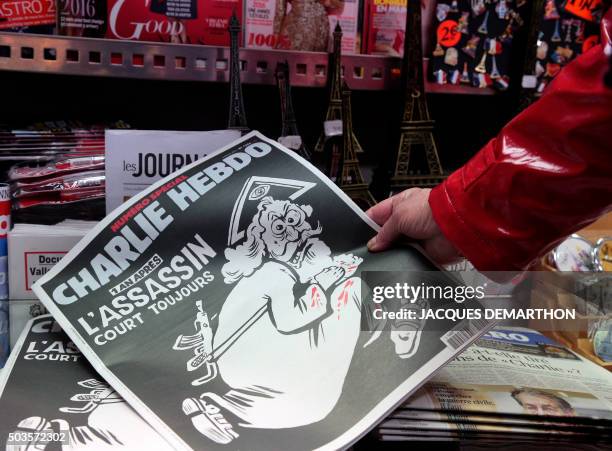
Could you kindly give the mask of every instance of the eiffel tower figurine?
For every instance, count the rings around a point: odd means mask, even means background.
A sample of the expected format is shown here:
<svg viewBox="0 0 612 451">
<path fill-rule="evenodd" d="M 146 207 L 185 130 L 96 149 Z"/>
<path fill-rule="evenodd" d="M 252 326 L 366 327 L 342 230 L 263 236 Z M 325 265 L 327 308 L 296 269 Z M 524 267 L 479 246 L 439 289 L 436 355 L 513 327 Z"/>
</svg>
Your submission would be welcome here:
<svg viewBox="0 0 612 451">
<path fill-rule="evenodd" d="M 404 85 L 406 89 L 404 110 L 400 127 L 400 137 L 394 173 L 391 179 L 391 192 L 395 193 L 409 187 L 432 187 L 443 181 L 445 177 L 440 162 L 433 134 L 434 122 L 430 117 L 425 94 L 422 55 L 421 32 L 421 0 L 407 0 L 406 30 L 411 31 L 406 34 L 402 71 Z M 424 175 L 418 174 L 414 176 L 410 168 L 410 161 L 411 153 L 421 147 L 425 152 L 429 173 Z"/>
<path fill-rule="evenodd" d="M 354 145 L 352 121 L 351 92 L 345 82 L 342 89 L 342 128 L 343 132 L 342 139 L 341 153 L 336 180 L 336 184 L 354 201 L 364 210 L 374 205 L 376 201 L 370 192 L 362 174 Z"/>
<path fill-rule="evenodd" d="M 333 121 L 340 121 L 342 118 L 342 99 L 341 95 L 342 87 L 341 43 L 343 33 L 338 20 L 333 33 L 333 50 L 328 67 L 329 103 L 325 119 L 325 123 L 330 123 Z M 326 145 L 325 128 L 321 133 L 314 148 L 315 152 L 324 152 Z M 357 140 L 353 135 L 353 147 L 357 153 L 363 153 L 363 149 Z"/>
<path fill-rule="evenodd" d="M 300 156 L 306 159 L 310 159 L 310 152 L 306 149 L 298 129 L 292 102 L 289 68 L 289 63 L 287 61 L 277 63 L 275 75 L 279 91 L 281 104 L 281 113 L 282 121 L 281 134 L 278 141 L 282 144 L 291 149 L 296 151 Z"/>
<path fill-rule="evenodd" d="M 234 11 L 230 19 L 228 30 L 230 34 L 230 71 L 229 75 L 230 91 L 230 101 L 229 112 L 228 129 L 239 130 L 243 132 L 249 131 L 247 123 L 242 93 L 240 74 L 240 65 L 238 36 L 241 30 L 240 23 Z"/>
</svg>

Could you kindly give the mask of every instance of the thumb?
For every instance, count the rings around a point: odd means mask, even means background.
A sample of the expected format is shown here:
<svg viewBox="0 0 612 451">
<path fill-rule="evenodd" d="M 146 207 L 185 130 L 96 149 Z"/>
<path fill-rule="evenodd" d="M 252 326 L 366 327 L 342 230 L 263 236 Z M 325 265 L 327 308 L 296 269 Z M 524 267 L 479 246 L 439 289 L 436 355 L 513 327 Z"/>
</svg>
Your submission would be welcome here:
<svg viewBox="0 0 612 451">
<path fill-rule="evenodd" d="M 379 252 L 388 249 L 390 246 L 401 234 L 397 226 L 396 216 L 392 215 L 383 225 L 378 234 L 370 240 L 367 244 L 368 249 L 373 252 Z"/>
<path fill-rule="evenodd" d="M 368 242 L 368 249 L 373 252 L 385 250 L 400 236 L 405 236 L 419 240 L 431 238 L 437 230 L 437 226 L 433 220 L 428 202 L 430 189 L 415 189 L 406 190 L 382 203 L 380 207 L 369 212 L 371 218 L 380 223 L 384 221 L 378 235 Z"/>
</svg>

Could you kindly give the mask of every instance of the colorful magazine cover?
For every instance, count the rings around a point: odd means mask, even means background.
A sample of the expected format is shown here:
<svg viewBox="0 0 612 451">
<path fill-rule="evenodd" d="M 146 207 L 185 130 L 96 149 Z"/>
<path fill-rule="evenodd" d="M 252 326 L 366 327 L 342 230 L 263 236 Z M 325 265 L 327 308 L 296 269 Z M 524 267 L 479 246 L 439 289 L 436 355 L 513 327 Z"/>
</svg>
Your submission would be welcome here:
<svg viewBox="0 0 612 451">
<path fill-rule="evenodd" d="M 406 0 L 365 0 L 364 25 L 363 53 L 399 57 L 403 57 L 406 20 L 406 12 L 407 4 Z"/>
<path fill-rule="evenodd" d="M 327 52 L 331 50 L 332 44 L 332 32 L 339 21 L 343 33 L 342 40 L 342 53 L 347 54 L 359 53 L 359 17 L 360 4 L 359 0 L 330 0 L 322 3 L 317 0 L 247 0 L 245 4 L 245 47 L 253 48 Z"/>
<path fill-rule="evenodd" d="M 10 31 L 51 34 L 56 20 L 56 9 L 55 0 L 0 0 L 0 31 Z"/>
</svg>

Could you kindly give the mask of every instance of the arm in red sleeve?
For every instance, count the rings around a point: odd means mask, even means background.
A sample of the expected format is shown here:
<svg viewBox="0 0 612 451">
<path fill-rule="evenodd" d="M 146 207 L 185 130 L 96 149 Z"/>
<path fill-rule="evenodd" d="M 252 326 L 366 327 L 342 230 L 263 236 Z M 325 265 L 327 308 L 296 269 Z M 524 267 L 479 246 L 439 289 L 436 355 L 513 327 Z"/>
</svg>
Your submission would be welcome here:
<svg viewBox="0 0 612 451">
<path fill-rule="evenodd" d="M 447 180 L 431 191 L 429 202 L 435 221 L 445 235 L 478 270 L 523 270 L 536 258 L 549 250 L 563 238 L 585 226 L 612 209 L 612 89 L 603 84 L 612 47 L 612 9 L 604 19 L 602 27 L 602 43 L 567 65 L 550 85 L 543 96 L 504 127 L 499 135 L 490 142 L 464 166 L 449 176 Z"/>
</svg>

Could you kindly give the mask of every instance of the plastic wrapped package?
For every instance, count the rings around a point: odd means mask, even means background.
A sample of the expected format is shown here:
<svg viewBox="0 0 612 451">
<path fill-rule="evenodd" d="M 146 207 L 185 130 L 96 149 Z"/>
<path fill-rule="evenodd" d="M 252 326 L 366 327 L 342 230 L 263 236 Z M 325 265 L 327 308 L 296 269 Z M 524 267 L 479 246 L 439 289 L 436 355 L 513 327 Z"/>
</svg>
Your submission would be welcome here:
<svg viewBox="0 0 612 451">
<path fill-rule="evenodd" d="M 103 169 L 105 160 L 104 156 L 98 155 L 92 156 L 66 157 L 63 156 L 51 159 L 43 165 L 22 164 L 18 164 L 11 168 L 9 172 L 9 179 L 12 181 L 31 179 L 68 173 L 79 171 L 90 170 Z"/>
<path fill-rule="evenodd" d="M 105 171 L 88 171 L 69 174 L 33 182 L 17 182 L 13 184 L 12 191 L 13 198 L 20 198 L 34 196 L 46 193 L 60 191 L 64 193 L 104 189 L 105 185 Z"/>
</svg>

